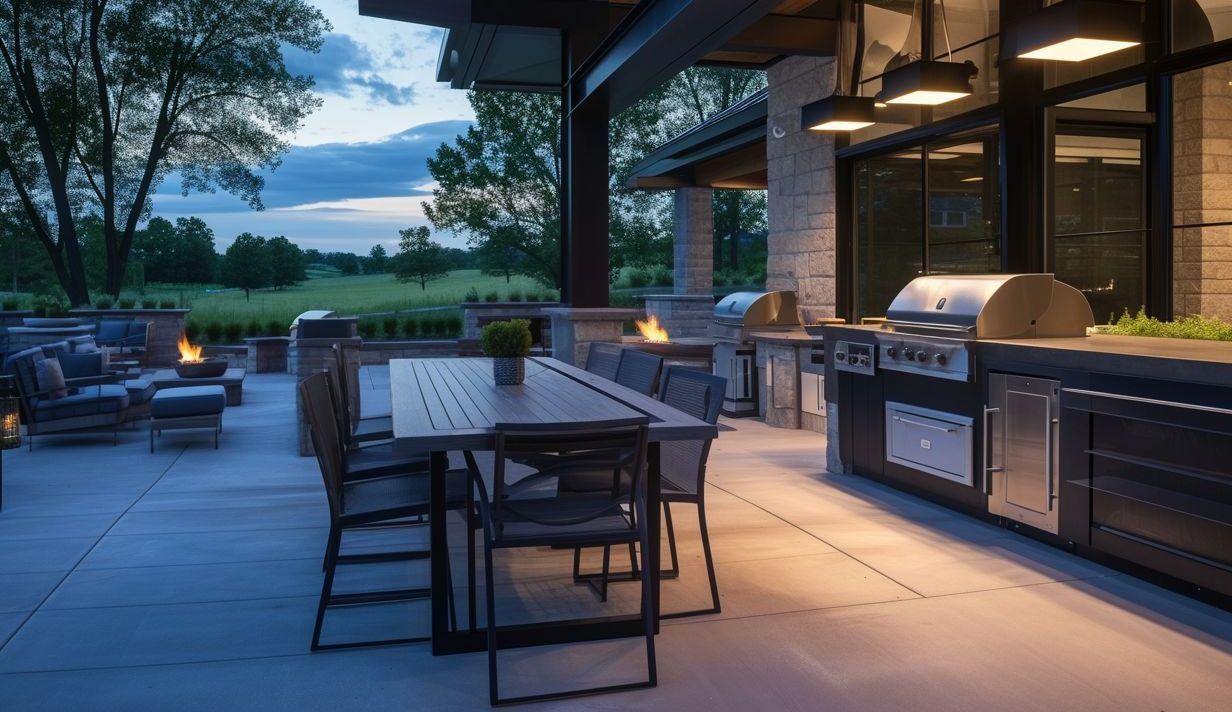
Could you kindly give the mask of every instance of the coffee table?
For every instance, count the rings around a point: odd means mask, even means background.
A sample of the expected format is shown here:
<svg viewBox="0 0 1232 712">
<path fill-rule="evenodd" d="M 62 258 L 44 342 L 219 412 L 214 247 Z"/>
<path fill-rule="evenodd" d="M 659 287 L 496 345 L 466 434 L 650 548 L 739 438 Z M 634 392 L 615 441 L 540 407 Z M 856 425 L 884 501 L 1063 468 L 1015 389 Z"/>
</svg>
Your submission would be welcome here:
<svg viewBox="0 0 1232 712">
<path fill-rule="evenodd" d="M 242 367 L 229 368 L 220 376 L 212 378 L 184 378 L 179 376 L 174 369 L 165 369 L 155 372 L 151 378 L 157 390 L 171 388 L 215 385 L 224 386 L 227 398 L 226 404 L 228 407 L 242 405 L 242 386 L 246 373 L 246 369 Z"/>
</svg>

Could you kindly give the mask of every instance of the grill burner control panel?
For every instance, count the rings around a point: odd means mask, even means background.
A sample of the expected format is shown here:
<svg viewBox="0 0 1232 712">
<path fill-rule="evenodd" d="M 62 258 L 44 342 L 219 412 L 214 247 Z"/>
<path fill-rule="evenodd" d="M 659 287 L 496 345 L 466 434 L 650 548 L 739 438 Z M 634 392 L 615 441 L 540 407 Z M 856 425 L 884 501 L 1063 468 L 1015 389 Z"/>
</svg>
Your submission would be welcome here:
<svg viewBox="0 0 1232 712">
<path fill-rule="evenodd" d="M 876 349 L 874 345 L 840 341 L 836 344 L 833 358 L 836 370 L 851 372 L 870 376 L 874 374 L 876 363 Z"/>
<path fill-rule="evenodd" d="M 902 371 L 953 380 L 970 381 L 971 365 L 970 353 L 964 340 L 939 338 L 913 338 L 907 335 L 895 333 L 891 334 L 878 334 L 879 365 L 882 369 Z"/>
</svg>

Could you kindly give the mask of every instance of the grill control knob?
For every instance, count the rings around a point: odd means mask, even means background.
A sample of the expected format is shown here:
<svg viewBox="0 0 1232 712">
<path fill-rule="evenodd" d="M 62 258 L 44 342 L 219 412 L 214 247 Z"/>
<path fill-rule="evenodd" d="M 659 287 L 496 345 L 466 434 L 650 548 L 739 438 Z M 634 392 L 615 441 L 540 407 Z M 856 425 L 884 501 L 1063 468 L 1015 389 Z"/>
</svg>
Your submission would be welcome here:
<svg viewBox="0 0 1232 712">
<path fill-rule="evenodd" d="M 947 363 L 948 359 L 946 355 L 942 353 L 938 353 L 934 355 L 934 359 L 938 365 L 944 365 Z"/>
<path fill-rule="evenodd" d="M 913 350 L 909 348 L 904 348 L 903 353 L 904 358 L 909 361 L 913 360 L 915 355 Z"/>
<path fill-rule="evenodd" d="M 898 354 L 897 348 L 893 347 L 888 347 L 885 354 L 891 358 L 897 358 Z"/>
<path fill-rule="evenodd" d="M 835 353 L 835 359 L 840 362 L 846 361 L 847 357 L 847 353 L 839 351 Z"/>
<path fill-rule="evenodd" d="M 869 362 L 868 356 L 864 355 L 856 356 L 855 362 L 856 360 L 856 365 L 861 366 L 867 366 Z"/>
</svg>

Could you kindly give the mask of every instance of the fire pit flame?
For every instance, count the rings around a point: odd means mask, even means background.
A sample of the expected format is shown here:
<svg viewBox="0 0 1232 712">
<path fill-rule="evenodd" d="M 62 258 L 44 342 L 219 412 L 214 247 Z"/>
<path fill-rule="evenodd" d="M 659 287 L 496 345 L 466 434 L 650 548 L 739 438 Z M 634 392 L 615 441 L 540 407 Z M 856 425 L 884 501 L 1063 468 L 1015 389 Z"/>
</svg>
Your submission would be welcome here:
<svg viewBox="0 0 1232 712">
<path fill-rule="evenodd" d="M 654 343 L 666 343 L 671 342 L 667 331 L 660 323 L 655 315 L 649 315 L 646 320 L 637 320 L 635 323 L 637 329 L 647 342 Z"/>
<path fill-rule="evenodd" d="M 182 335 L 177 345 L 180 355 L 180 364 L 186 364 L 199 363 L 203 361 L 203 347 L 191 344 L 185 336 Z"/>
</svg>

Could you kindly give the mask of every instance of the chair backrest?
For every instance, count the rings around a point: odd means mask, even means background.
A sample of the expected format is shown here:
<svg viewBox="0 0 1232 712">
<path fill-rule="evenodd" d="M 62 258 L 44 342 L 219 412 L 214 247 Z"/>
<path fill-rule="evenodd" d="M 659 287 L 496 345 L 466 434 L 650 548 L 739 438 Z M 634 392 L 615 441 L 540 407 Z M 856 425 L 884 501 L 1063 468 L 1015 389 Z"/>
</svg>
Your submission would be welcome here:
<svg viewBox="0 0 1232 712">
<path fill-rule="evenodd" d="M 36 346 L 12 354 L 5 359 L 4 366 L 4 372 L 15 377 L 19 393 L 25 406 L 32 409 L 34 396 L 40 389 L 38 383 L 38 363 L 46 358 L 41 348 Z"/>
<path fill-rule="evenodd" d="M 98 322 L 98 326 L 96 334 L 96 340 L 100 343 L 111 345 L 121 343 L 129 334 L 131 320 L 102 319 Z"/>
<path fill-rule="evenodd" d="M 653 395 L 656 391 L 663 362 L 661 357 L 636 349 L 623 349 L 616 378 L 616 382 L 646 395 Z"/>
<path fill-rule="evenodd" d="M 610 380 L 616 379 L 622 353 L 625 349 L 617 344 L 606 342 L 590 342 L 585 367 L 586 371 Z"/>
<path fill-rule="evenodd" d="M 491 513 L 498 535 L 502 524 L 508 521 L 529 521 L 548 526 L 573 526 L 619 511 L 623 504 L 633 505 L 645 474 L 649 418 L 641 416 L 614 420 L 549 423 L 497 423 Z M 507 499 L 506 464 L 508 458 L 535 454 L 552 456 L 537 472 L 518 481 L 519 489 L 541 479 L 563 477 L 573 473 L 613 472 L 613 489 L 605 498 L 601 493 L 584 501 L 567 495 L 556 499 L 575 506 L 563 506 L 554 512 L 552 508 L 536 507 L 532 513 L 522 506 L 526 500 Z M 621 471 L 631 475 L 633 486 L 627 494 L 620 489 Z M 468 452 L 468 462 L 474 463 Z"/>
<path fill-rule="evenodd" d="M 340 406 L 338 414 L 342 428 L 342 432 L 348 436 L 355 431 L 356 424 L 360 416 L 361 406 L 359 399 L 358 368 L 351 368 L 345 349 L 341 344 L 335 343 L 332 347 L 334 358 L 334 365 L 330 370 L 334 375 L 335 395 Z"/>
<path fill-rule="evenodd" d="M 345 463 L 334 408 L 329 377 L 326 373 L 316 373 L 300 381 L 298 388 L 308 422 L 314 451 L 320 468 L 328 499 L 332 519 L 337 520 L 341 513 L 342 482 Z"/>
<path fill-rule="evenodd" d="M 667 368 L 659 394 L 660 401 L 692 416 L 712 424 L 717 423 L 726 387 L 726 379 L 704 372 L 679 366 Z M 699 494 L 703 492 L 708 454 L 713 440 L 669 441 L 660 443 L 660 474 L 690 494 Z"/>
</svg>

